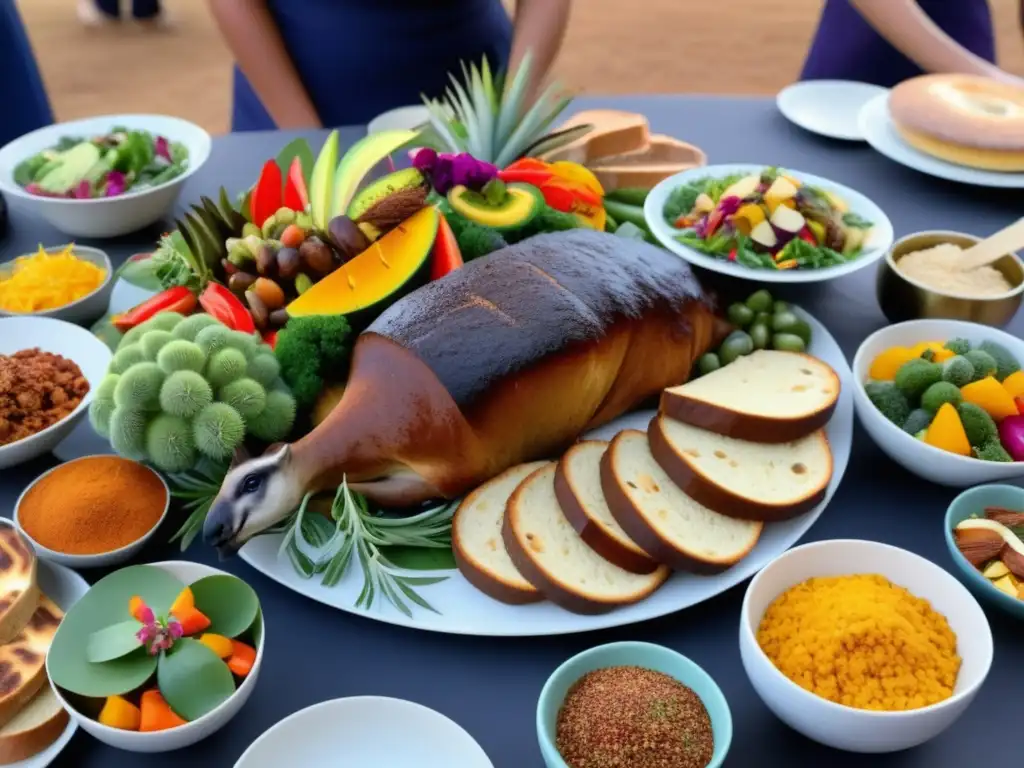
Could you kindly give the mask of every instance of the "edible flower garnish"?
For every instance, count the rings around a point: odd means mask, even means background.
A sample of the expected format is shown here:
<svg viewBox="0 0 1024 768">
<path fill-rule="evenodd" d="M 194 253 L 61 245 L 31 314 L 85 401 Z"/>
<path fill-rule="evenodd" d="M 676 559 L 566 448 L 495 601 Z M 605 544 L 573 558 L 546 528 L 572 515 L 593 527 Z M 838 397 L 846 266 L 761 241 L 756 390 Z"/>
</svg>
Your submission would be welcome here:
<svg viewBox="0 0 1024 768">
<path fill-rule="evenodd" d="M 478 160 L 468 153 L 451 154 L 447 153 L 438 153 L 430 148 L 420 148 L 412 154 L 413 166 L 425 174 L 430 180 L 433 188 L 439 195 L 445 195 L 453 186 L 464 186 L 478 193 L 490 181 L 498 176 L 497 166 Z"/>
<path fill-rule="evenodd" d="M 150 607 L 139 598 L 133 598 L 130 604 L 132 614 L 142 625 L 135 635 L 141 644 L 147 646 L 148 654 L 153 655 L 170 649 L 176 640 L 182 637 L 184 633 L 181 623 L 173 616 L 158 619 Z"/>
</svg>

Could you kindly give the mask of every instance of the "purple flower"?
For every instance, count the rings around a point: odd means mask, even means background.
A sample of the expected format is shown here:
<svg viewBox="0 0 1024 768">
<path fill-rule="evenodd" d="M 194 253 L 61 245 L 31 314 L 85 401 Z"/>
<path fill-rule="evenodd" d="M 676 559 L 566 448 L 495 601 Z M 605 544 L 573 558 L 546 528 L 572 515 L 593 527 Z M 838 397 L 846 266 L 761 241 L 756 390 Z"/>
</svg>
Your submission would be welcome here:
<svg viewBox="0 0 1024 768">
<path fill-rule="evenodd" d="M 176 618 L 172 617 L 168 620 L 168 628 L 172 637 L 176 639 L 183 637 L 183 628 L 180 622 Z"/>
<path fill-rule="evenodd" d="M 446 195 L 453 186 L 464 186 L 478 192 L 490 181 L 498 176 L 498 168 L 490 163 L 480 161 L 467 153 L 452 154 L 448 153 L 438 154 L 429 149 L 420 149 L 413 159 L 414 165 L 429 176 L 433 187 L 439 194 Z"/>
<path fill-rule="evenodd" d="M 707 229 L 708 219 L 707 215 L 702 215 L 695 223 L 693 228 L 696 235 L 701 238 L 707 238 Z"/>
<path fill-rule="evenodd" d="M 438 154 L 434 149 L 427 147 L 410 150 L 409 155 L 414 167 L 423 172 L 428 174 L 432 172 L 438 159 Z"/>
<path fill-rule="evenodd" d="M 107 175 L 105 196 L 109 197 L 121 195 L 126 191 L 127 181 L 125 174 L 119 171 L 110 171 Z"/>
<path fill-rule="evenodd" d="M 169 163 L 173 162 L 170 152 L 169 142 L 164 136 L 158 136 L 155 140 L 154 151 L 156 156 L 163 158 Z"/>
<path fill-rule="evenodd" d="M 456 185 L 454 174 L 454 155 L 442 154 L 437 157 L 435 165 L 430 174 L 433 187 L 440 195 L 446 195 L 451 188 Z"/>
</svg>

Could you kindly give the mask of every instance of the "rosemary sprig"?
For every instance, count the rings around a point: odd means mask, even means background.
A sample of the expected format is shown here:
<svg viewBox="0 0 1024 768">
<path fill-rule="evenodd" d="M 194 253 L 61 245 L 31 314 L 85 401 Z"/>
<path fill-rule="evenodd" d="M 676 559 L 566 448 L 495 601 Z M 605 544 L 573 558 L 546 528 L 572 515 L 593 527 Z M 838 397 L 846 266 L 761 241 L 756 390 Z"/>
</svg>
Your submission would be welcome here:
<svg viewBox="0 0 1024 768">
<path fill-rule="evenodd" d="M 171 542 L 180 541 L 180 550 L 185 551 L 201 531 L 207 515 L 218 492 L 228 469 L 227 465 L 204 460 L 194 468 L 181 473 L 167 474 L 167 480 L 171 490 L 171 496 L 184 502 L 183 509 L 191 511 L 187 519 L 171 539 Z"/>
<path fill-rule="evenodd" d="M 311 495 L 307 495 L 292 519 L 279 551 L 287 554 L 299 574 L 308 579 L 320 573 L 323 586 L 334 586 L 345 575 L 354 557 L 358 561 L 363 577 L 363 587 L 356 600 L 356 606 L 369 609 L 381 596 L 407 616 L 412 616 L 411 603 L 428 610 L 439 613 L 415 588 L 443 582 L 447 576 L 410 576 L 387 558 L 383 548 L 400 545 L 430 548 L 443 548 L 451 546 L 451 519 L 456 505 L 446 504 L 406 518 L 386 517 L 370 510 L 365 498 L 351 492 L 344 479 L 332 502 L 331 514 L 334 524 L 322 515 L 307 515 Z"/>
</svg>

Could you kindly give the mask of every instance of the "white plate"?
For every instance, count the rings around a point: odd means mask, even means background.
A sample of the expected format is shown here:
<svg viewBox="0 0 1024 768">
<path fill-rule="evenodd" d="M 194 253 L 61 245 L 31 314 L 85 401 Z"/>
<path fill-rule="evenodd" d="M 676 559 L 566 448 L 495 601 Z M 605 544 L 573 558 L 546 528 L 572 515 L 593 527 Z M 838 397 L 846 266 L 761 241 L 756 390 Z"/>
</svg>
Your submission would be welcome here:
<svg viewBox="0 0 1024 768">
<path fill-rule="evenodd" d="M 66 567 L 40 559 L 38 559 L 38 579 L 41 590 L 65 612 L 88 591 L 89 585 L 81 576 Z M 24 760 L 9 764 L 7 768 L 47 768 L 68 744 L 78 727 L 76 720 L 72 717 L 59 737 L 44 750 Z M 10 521 L 2 518 L 0 525 L 11 526 Z"/>
<path fill-rule="evenodd" d="M 817 176 L 788 168 L 783 169 L 786 175 L 837 195 L 847 203 L 850 211 L 873 223 L 862 252 L 857 258 L 839 266 L 817 269 L 797 270 L 753 269 L 734 262 L 704 254 L 680 243 L 675 238 L 678 233 L 665 219 L 663 214 L 664 206 L 671 193 L 680 186 L 700 178 L 760 173 L 767 165 L 741 164 L 722 164 L 686 170 L 660 182 L 647 196 L 644 207 L 645 218 L 649 229 L 664 247 L 694 265 L 722 274 L 765 283 L 809 283 L 831 280 L 864 269 L 879 260 L 893 243 L 894 235 L 892 224 L 884 212 L 866 196 L 848 187 Z"/>
<path fill-rule="evenodd" d="M 811 80 L 794 83 L 785 88 L 777 94 L 776 103 L 781 113 L 790 121 L 808 131 L 832 138 L 853 141 L 865 141 L 864 135 L 858 124 L 859 113 L 864 104 L 877 96 L 887 94 L 889 90 L 876 85 L 854 81 L 836 80 Z"/>
<path fill-rule="evenodd" d="M 980 186 L 1002 188 L 1024 188 L 1024 173 L 1010 173 L 981 170 L 955 164 L 930 156 L 907 144 L 898 133 L 891 119 L 889 111 L 887 94 L 883 94 L 866 103 L 861 111 L 858 122 L 865 139 L 876 151 L 897 163 L 929 175 L 953 181 Z"/>
<path fill-rule="evenodd" d="M 429 118 L 429 112 L 425 105 L 420 104 L 395 108 L 377 116 L 368 123 L 367 130 L 368 134 L 377 133 L 388 130 L 412 130 L 427 122 Z"/>
<path fill-rule="evenodd" d="M 361 570 L 353 565 L 336 587 L 324 587 L 315 579 L 304 579 L 296 572 L 287 556 L 278 557 L 282 535 L 260 536 L 245 545 L 239 555 L 260 572 L 303 595 L 348 612 L 389 623 L 438 632 L 484 636 L 534 636 L 573 633 L 630 624 L 673 613 L 713 597 L 748 578 L 781 553 L 796 543 L 817 520 L 841 481 L 849 460 L 853 430 L 853 383 L 851 371 L 840 348 L 824 326 L 798 308 L 794 310 L 810 324 L 813 333 L 810 352 L 833 367 L 842 381 L 841 397 L 827 431 L 833 454 L 834 472 L 824 501 L 811 511 L 795 519 L 765 526 L 763 535 L 749 556 L 731 569 L 714 576 L 673 575 L 665 585 L 644 601 L 597 616 L 579 616 L 548 602 L 513 607 L 491 599 L 471 586 L 457 570 L 446 581 L 423 588 L 421 594 L 441 613 L 437 614 L 415 607 L 410 618 L 388 603 L 378 602 L 369 609 L 354 607 L 363 583 Z M 626 428 L 646 429 L 655 411 L 644 411 L 626 415 L 591 433 L 590 437 L 608 438 Z"/>
<path fill-rule="evenodd" d="M 287 764 L 304 768 L 458 768 L 493 768 L 493 764 L 475 740 L 455 722 L 429 708 L 412 702 L 387 697 L 365 696 L 336 699 L 320 703 L 294 713 L 276 724 L 256 740 L 237 761 L 234 768 L 279 768 Z"/>
</svg>

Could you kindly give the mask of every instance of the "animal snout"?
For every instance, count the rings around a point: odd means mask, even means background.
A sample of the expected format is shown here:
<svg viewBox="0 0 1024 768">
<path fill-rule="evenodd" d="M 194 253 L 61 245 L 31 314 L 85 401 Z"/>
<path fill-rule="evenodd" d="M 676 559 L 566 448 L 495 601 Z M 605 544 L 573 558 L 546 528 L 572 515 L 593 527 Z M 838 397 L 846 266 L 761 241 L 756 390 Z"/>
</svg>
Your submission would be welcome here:
<svg viewBox="0 0 1024 768">
<path fill-rule="evenodd" d="M 219 547 L 230 540 L 236 532 L 232 507 L 224 502 L 217 502 L 210 508 L 203 527 L 203 538 L 206 544 Z"/>
</svg>

